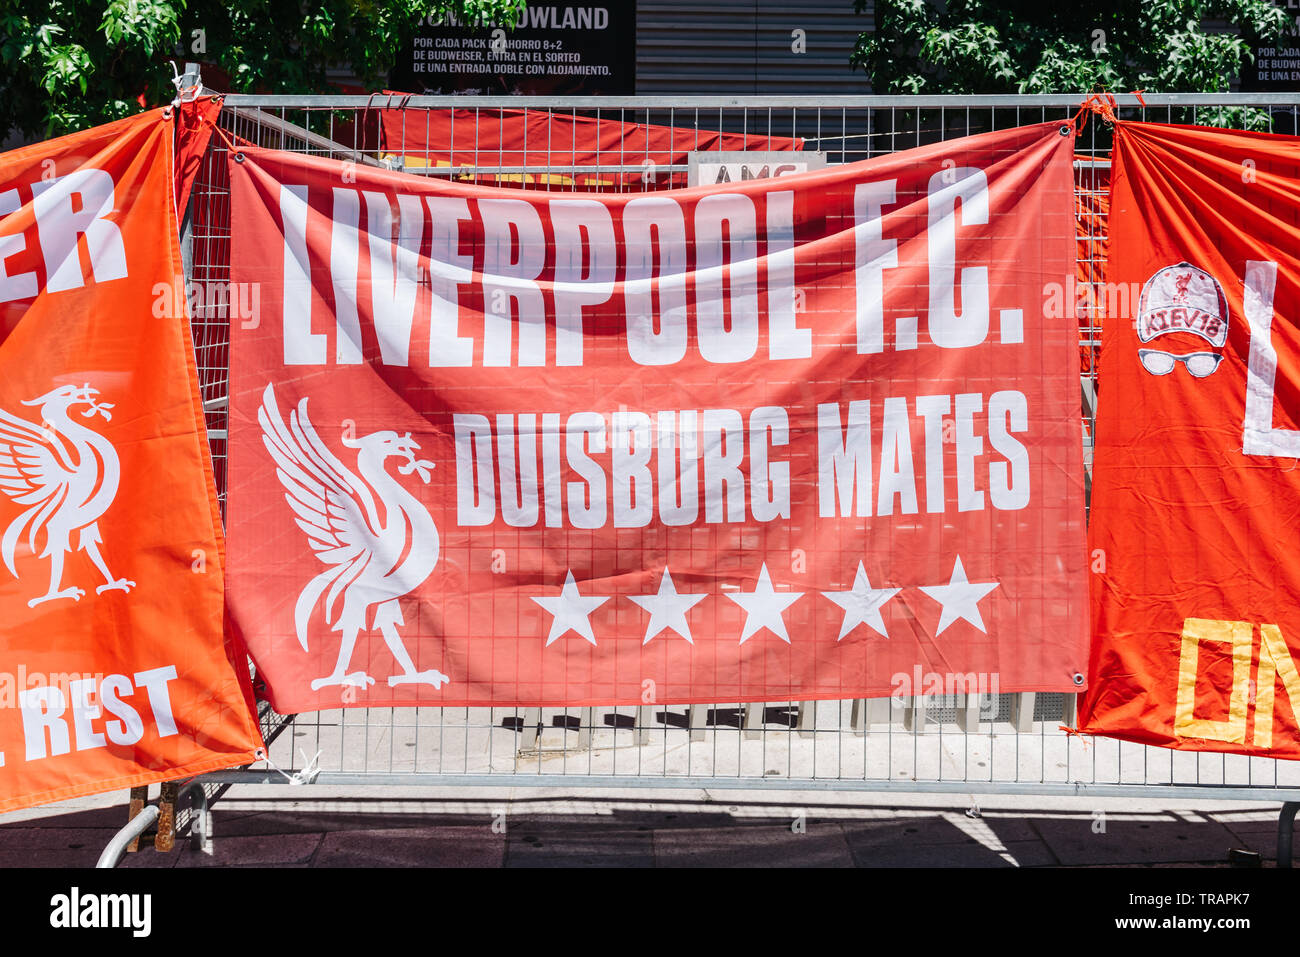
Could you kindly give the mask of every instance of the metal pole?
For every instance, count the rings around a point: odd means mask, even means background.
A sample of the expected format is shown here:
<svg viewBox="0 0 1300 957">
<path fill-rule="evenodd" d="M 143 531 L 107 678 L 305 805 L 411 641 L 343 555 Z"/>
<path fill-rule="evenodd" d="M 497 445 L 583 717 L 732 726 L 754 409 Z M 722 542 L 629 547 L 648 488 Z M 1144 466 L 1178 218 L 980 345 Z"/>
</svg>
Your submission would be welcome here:
<svg viewBox="0 0 1300 957">
<path fill-rule="evenodd" d="M 148 805 L 127 823 L 110 841 L 97 861 L 96 868 L 110 869 L 115 867 L 129 844 L 138 838 L 153 824 L 159 819 L 160 811 L 156 805 Z"/>
<path fill-rule="evenodd" d="M 1297 813 L 1300 809 L 1300 802 L 1288 802 L 1284 803 L 1279 815 L 1277 845 L 1277 867 L 1282 868 L 1292 868 L 1292 854 L 1294 822 Z"/>
<path fill-rule="evenodd" d="M 212 854 L 212 825 L 209 804 L 204 784 L 199 780 L 194 780 L 181 789 L 175 801 L 178 807 L 188 794 L 193 798 L 193 805 L 190 823 L 190 835 L 191 845 L 195 850 L 205 854 Z"/>
</svg>

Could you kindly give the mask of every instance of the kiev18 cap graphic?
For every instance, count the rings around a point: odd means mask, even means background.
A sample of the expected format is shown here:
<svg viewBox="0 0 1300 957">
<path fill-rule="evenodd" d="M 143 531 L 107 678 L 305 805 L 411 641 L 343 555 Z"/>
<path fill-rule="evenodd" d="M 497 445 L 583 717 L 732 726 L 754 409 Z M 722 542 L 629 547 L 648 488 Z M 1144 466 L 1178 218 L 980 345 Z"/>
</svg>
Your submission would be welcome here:
<svg viewBox="0 0 1300 957">
<path fill-rule="evenodd" d="M 1190 332 L 1205 339 L 1218 349 L 1226 343 L 1228 323 L 1226 298 L 1217 280 L 1207 272 L 1186 262 L 1160 269 L 1144 284 L 1139 303 L 1137 326 L 1139 339 L 1145 343 L 1162 334 L 1176 332 Z"/>
<path fill-rule="evenodd" d="M 1171 373 L 1178 363 L 1182 363 L 1189 374 L 1195 378 L 1205 378 L 1213 373 L 1222 359 L 1222 349 L 1226 342 L 1229 319 L 1226 298 L 1218 281 L 1207 272 L 1186 262 L 1159 269 L 1144 285 L 1140 298 L 1136 323 L 1139 340 L 1145 344 L 1160 336 L 1177 333 L 1190 333 L 1207 341 L 1214 351 L 1200 351 L 1180 354 L 1154 349 L 1139 349 L 1139 360 L 1149 373 L 1159 376 Z"/>
</svg>

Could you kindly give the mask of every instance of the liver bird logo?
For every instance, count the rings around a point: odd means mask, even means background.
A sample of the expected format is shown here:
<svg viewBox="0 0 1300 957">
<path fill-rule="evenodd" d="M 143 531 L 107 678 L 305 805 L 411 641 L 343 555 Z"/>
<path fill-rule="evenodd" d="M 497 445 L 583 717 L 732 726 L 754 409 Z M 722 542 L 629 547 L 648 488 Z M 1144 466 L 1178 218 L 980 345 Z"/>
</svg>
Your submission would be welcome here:
<svg viewBox="0 0 1300 957">
<path fill-rule="evenodd" d="M 87 385 L 64 385 L 22 405 L 39 408 L 40 422 L 31 422 L 0 408 L 0 489 L 25 510 L 7 526 L 0 540 L 0 556 L 10 573 L 20 579 L 16 559 L 23 542 L 31 553 L 50 560 L 50 578 L 47 593 L 28 601 L 29 608 L 58 598 L 79 601 L 86 591 L 77 587 L 62 588 L 65 559 L 75 534 L 77 549 L 85 552 L 106 582 L 96 588 L 97 595 L 114 589 L 129 592 L 136 582 L 112 576 L 98 546 L 103 542 L 96 522 L 112 504 L 120 484 L 120 464 L 115 448 L 106 438 L 71 416 L 74 409 L 84 406 L 78 418 L 111 420 L 112 404 L 95 400 L 99 391 Z"/>
<path fill-rule="evenodd" d="M 434 464 L 416 458 L 418 444 L 407 434 L 381 430 L 357 439 L 341 438 L 342 445 L 357 452 L 355 473 L 327 448 L 308 417 L 306 396 L 290 412 L 287 426 L 282 418 L 272 384 L 267 386 L 258 413 L 265 445 L 271 455 L 296 522 L 325 569 L 304 586 L 295 606 L 295 633 L 306 651 L 308 622 L 318 603 L 322 605 L 326 622 L 343 635 L 334 672 L 311 682 L 312 691 L 331 685 L 366 687 L 376 680 L 363 671 L 346 671 L 361 631 L 379 630 L 403 673 L 388 676 L 388 684 L 425 683 L 437 688 L 451 679 L 437 670 L 417 671 L 397 629 L 404 624 L 399 599 L 421 585 L 433 571 L 439 556 L 439 535 L 428 510 L 385 467 L 395 457 L 399 475 L 415 474 L 427 484 Z"/>
</svg>

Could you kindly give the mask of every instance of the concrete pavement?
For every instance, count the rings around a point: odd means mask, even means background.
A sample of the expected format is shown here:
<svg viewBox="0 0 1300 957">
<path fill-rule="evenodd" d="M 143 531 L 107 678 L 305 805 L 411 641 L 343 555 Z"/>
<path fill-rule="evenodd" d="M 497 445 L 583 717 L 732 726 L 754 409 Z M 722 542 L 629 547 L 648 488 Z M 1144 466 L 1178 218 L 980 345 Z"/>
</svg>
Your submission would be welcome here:
<svg viewBox="0 0 1300 957">
<path fill-rule="evenodd" d="M 123 858 L 123 867 L 344 867 L 353 866 L 536 867 L 602 866 L 865 867 L 1228 866 L 1232 849 L 1257 852 L 1264 866 L 1275 866 L 1277 804 L 991 796 L 953 796 L 776 791 L 476 789 L 471 793 L 444 788 L 339 789 L 286 787 L 234 787 L 213 806 L 214 838 L 212 854 L 204 854 L 182 839 L 169 855 L 149 848 Z M 124 792 L 0 816 L 0 866 L 91 866 L 126 816 Z"/>
</svg>

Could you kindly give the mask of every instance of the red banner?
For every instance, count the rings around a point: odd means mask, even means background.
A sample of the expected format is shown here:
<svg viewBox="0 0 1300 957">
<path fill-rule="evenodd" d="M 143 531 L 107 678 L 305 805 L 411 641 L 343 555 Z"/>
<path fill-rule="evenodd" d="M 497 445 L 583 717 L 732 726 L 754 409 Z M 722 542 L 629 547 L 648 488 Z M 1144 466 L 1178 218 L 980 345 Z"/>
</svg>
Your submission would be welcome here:
<svg viewBox="0 0 1300 957">
<path fill-rule="evenodd" d="M 261 742 L 252 705 L 246 657 L 223 640 L 223 546 L 187 321 L 174 206 L 171 111 L 156 111 L 0 156 L 0 622 L 0 811 L 248 763 Z"/>
<path fill-rule="evenodd" d="M 1074 276 L 1071 129 L 1047 124 L 963 139 L 802 176 L 646 195 L 553 194 L 474 187 L 248 147 L 232 156 L 232 280 L 257 292 L 259 315 L 233 328 L 230 485 L 231 609 L 279 711 L 386 704 L 508 705 L 798 700 L 947 691 L 959 680 L 986 690 L 1075 690 L 1085 661 L 1084 542 L 1077 333 L 1073 314 L 1044 317 L 1044 288 Z"/>
<path fill-rule="evenodd" d="M 1300 370 L 1300 260 L 1295 247 L 1300 221 L 1300 138 L 1154 124 L 1118 123 L 1115 138 L 1107 290 L 1132 311 L 1108 314 L 1104 324 L 1091 527 L 1094 637 L 1088 693 L 1080 704 L 1082 729 L 1166 747 L 1300 758 L 1297 709 L 1300 704 L 1300 564 L 1290 558 L 1300 527 Z"/>
<path fill-rule="evenodd" d="M 626 122 L 605 116 L 588 116 L 543 110 L 507 109 L 385 109 L 379 111 L 384 150 L 402 157 L 405 167 L 460 167 L 477 169 L 465 175 L 478 183 L 492 185 L 576 186 L 587 191 L 631 188 L 639 191 L 686 186 L 687 174 L 661 168 L 686 165 L 691 151 L 787 151 L 803 149 L 803 139 L 797 138 Z M 641 167 L 635 172 L 615 171 L 626 166 Z M 606 167 L 589 172 L 580 167 Z"/>
<path fill-rule="evenodd" d="M 221 96 L 200 96 L 180 102 L 176 112 L 176 149 L 174 167 L 175 195 L 178 218 L 183 219 L 193 185 L 198 176 L 221 109 Z"/>
</svg>

